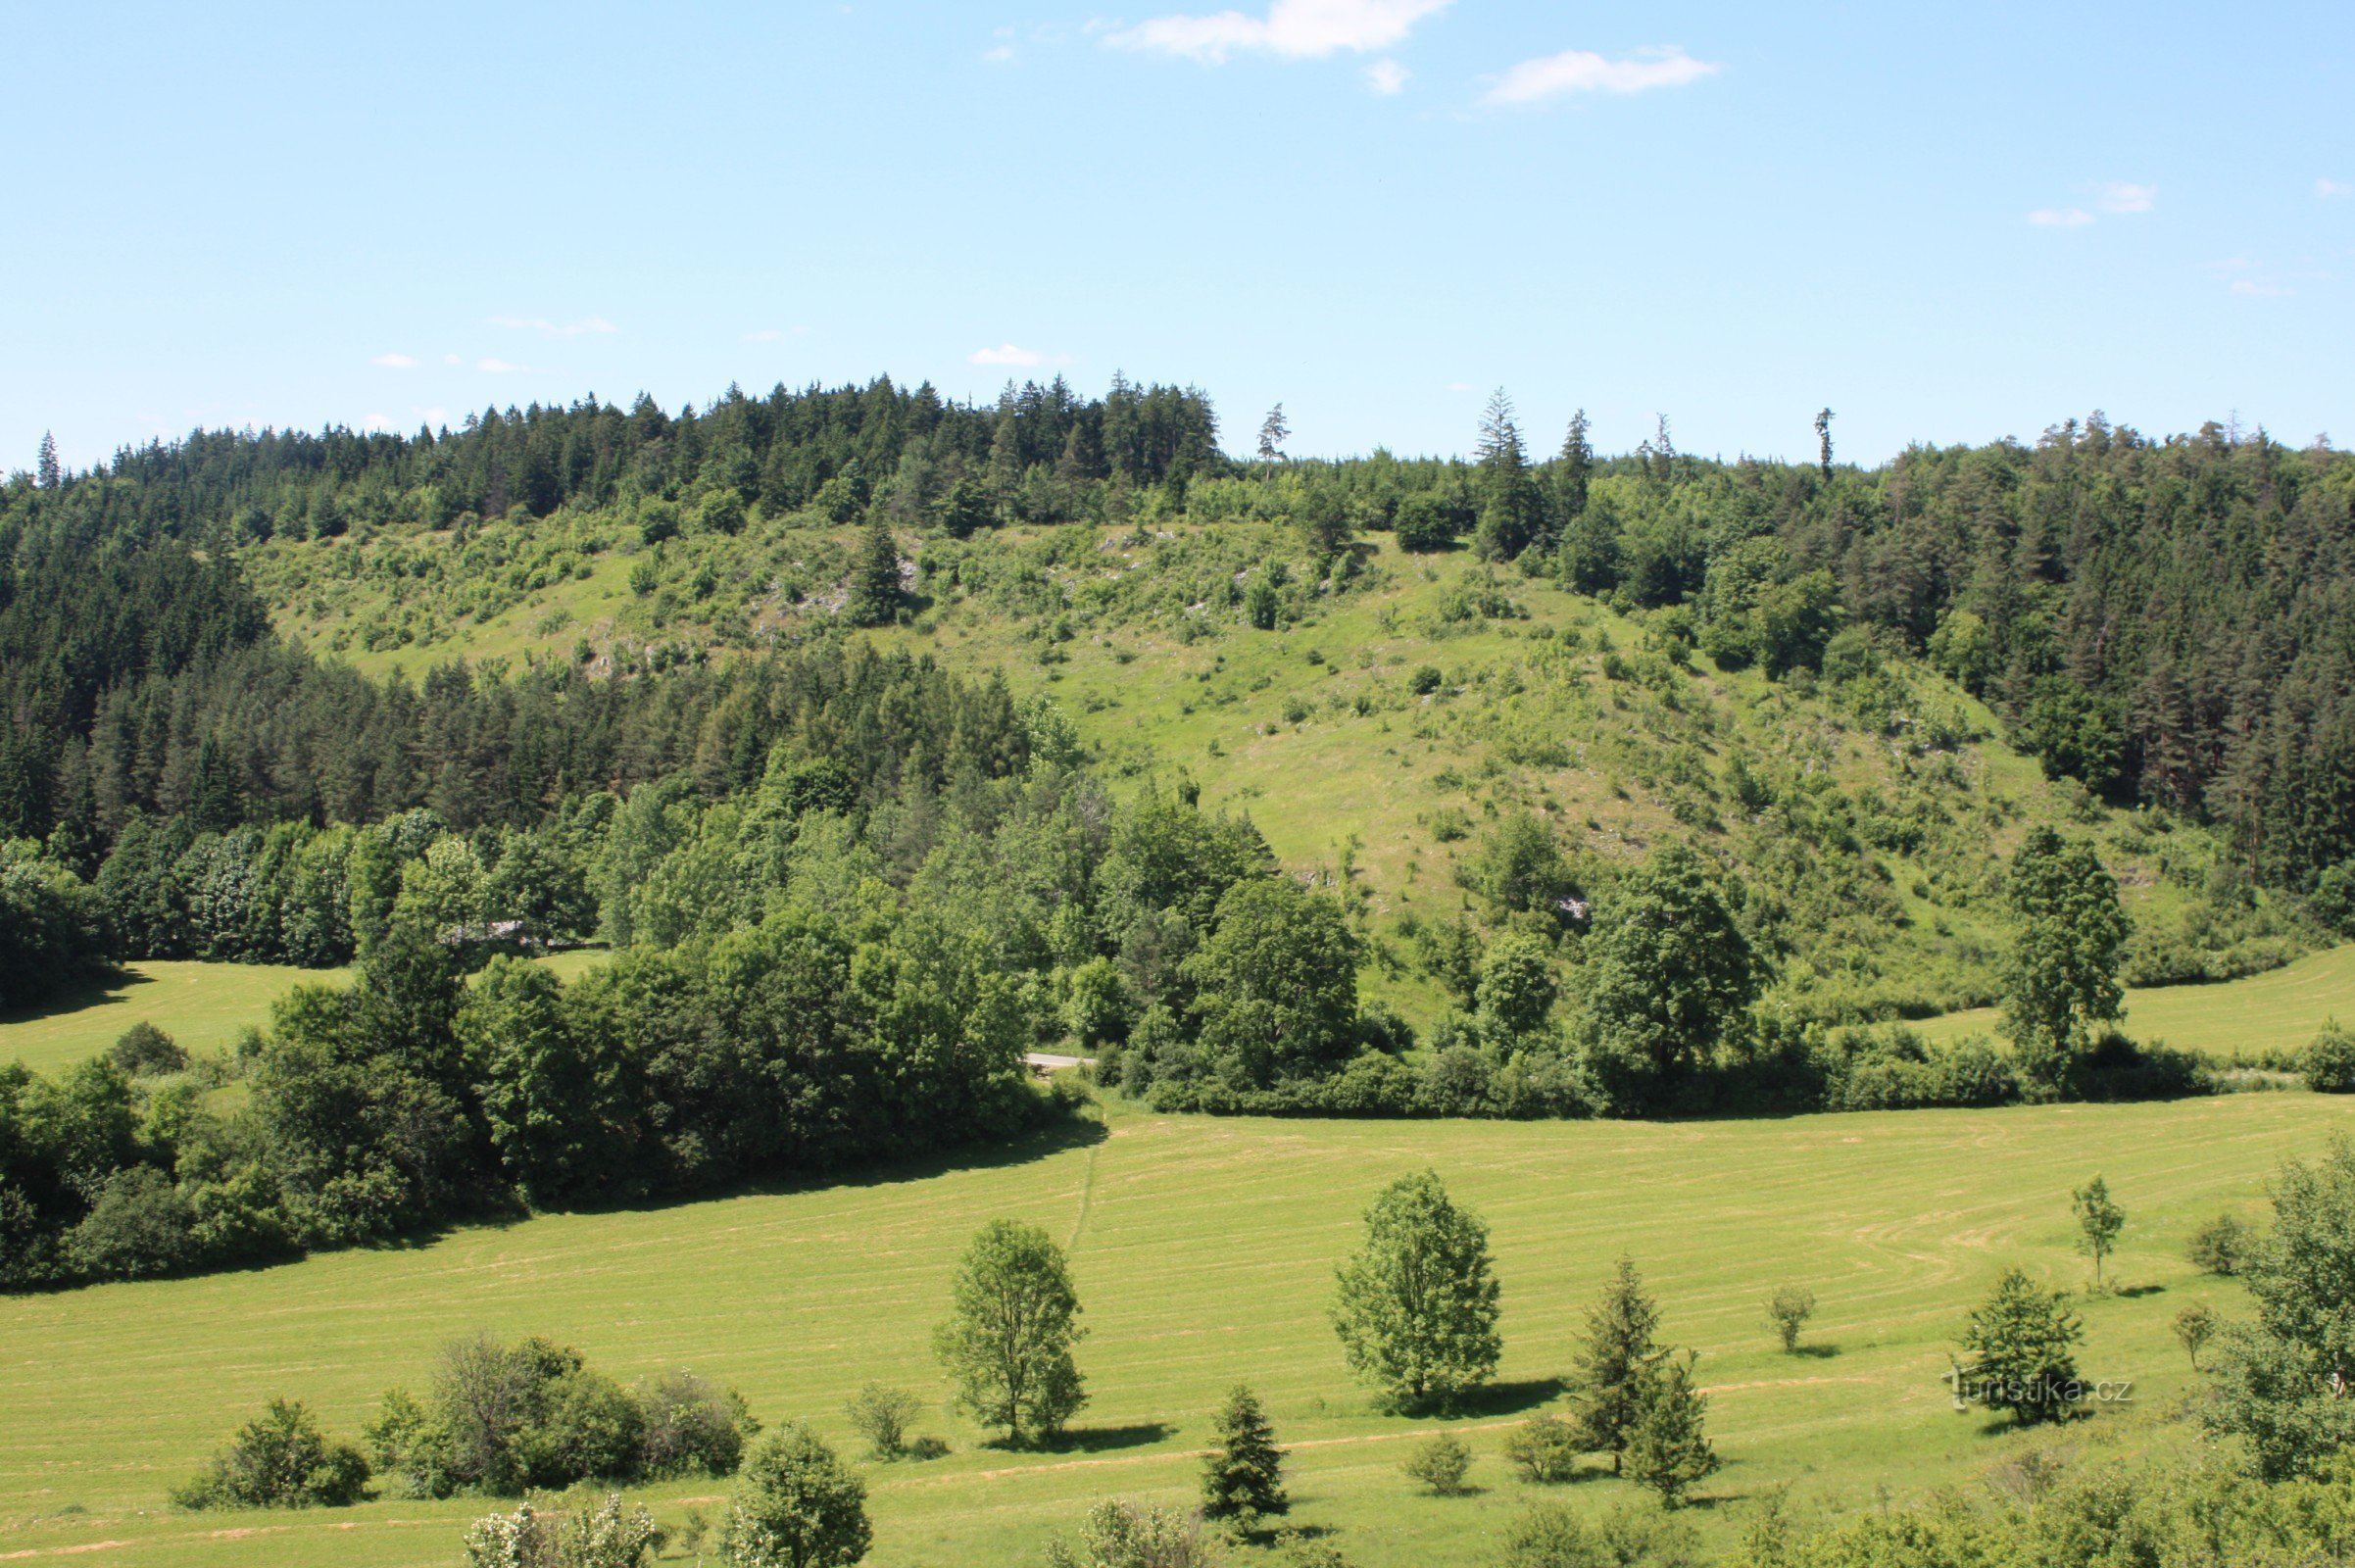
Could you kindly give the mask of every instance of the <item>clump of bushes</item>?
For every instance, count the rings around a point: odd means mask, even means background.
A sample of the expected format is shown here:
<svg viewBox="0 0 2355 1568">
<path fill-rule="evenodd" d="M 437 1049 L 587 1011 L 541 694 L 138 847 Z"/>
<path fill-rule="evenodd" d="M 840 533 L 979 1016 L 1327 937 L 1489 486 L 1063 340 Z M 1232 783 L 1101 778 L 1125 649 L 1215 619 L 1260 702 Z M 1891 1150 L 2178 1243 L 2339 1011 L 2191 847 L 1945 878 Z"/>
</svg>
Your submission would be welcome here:
<svg viewBox="0 0 2355 1568">
<path fill-rule="evenodd" d="M 2301 1070 L 2307 1086 L 2312 1092 L 2330 1094 L 2355 1094 L 2355 1032 L 2343 1027 L 2334 1019 L 2328 1023 L 2307 1048 L 2301 1059 Z"/>
<path fill-rule="evenodd" d="M 2187 1259 L 2204 1272 L 2224 1277 L 2236 1276 L 2247 1261 L 2255 1242 L 2254 1229 L 2238 1217 L 2228 1213 L 2217 1216 L 2192 1234 L 2186 1251 Z"/>
<path fill-rule="evenodd" d="M 741 1397 L 682 1370 L 629 1390 L 586 1366 L 578 1353 L 536 1337 L 509 1347 L 482 1335 L 447 1347 L 428 1394 L 420 1399 L 398 1388 L 384 1395 L 378 1419 L 366 1432 L 378 1467 L 412 1495 L 440 1497 L 466 1492 L 515 1495 L 528 1489 L 561 1489 L 585 1480 L 635 1480 L 693 1474 L 726 1475 L 738 1468 L 747 1438 L 758 1430 Z"/>
<path fill-rule="evenodd" d="M 361 1500 L 371 1473 L 368 1459 L 352 1445 L 329 1442 L 302 1403 L 273 1399 L 262 1415 L 241 1429 L 202 1474 L 171 1494 L 173 1505 L 191 1509 L 273 1507 L 344 1506 Z"/>
<path fill-rule="evenodd" d="M 1576 1427 L 1555 1416 L 1541 1413 L 1507 1438 L 1504 1452 L 1524 1480 L 1532 1484 L 1558 1484 L 1573 1480 L 1584 1445 Z"/>
<path fill-rule="evenodd" d="M 188 1062 L 187 1054 L 172 1036 L 150 1022 L 140 1021 L 124 1032 L 109 1050 L 108 1055 L 113 1064 L 131 1077 L 161 1076 L 184 1070 Z"/>
</svg>

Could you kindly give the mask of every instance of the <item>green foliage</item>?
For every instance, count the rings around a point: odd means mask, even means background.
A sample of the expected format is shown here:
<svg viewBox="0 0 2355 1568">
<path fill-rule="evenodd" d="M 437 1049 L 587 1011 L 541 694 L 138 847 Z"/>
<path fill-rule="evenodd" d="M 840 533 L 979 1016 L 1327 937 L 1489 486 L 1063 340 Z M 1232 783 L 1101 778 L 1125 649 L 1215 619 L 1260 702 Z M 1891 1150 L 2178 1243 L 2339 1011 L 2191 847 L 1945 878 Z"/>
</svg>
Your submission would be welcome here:
<svg viewBox="0 0 2355 1568">
<path fill-rule="evenodd" d="M 1570 1374 L 1573 1418 L 1582 1445 L 1587 1450 L 1610 1452 L 1615 1475 L 1622 1472 L 1625 1452 L 1641 1415 L 1646 1372 L 1665 1352 L 1654 1345 L 1660 1314 L 1632 1260 L 1623 1257 L 1589 1312 Z"/>
<path fill-rule="evenodd" d="M 2339 1133 L 2317 1162 L 2287 1161 L 2273 1185 L 2274 1226 L 2249 1256 L 2241 1273 L 2256 1310 L 2254 1322 L 2232 1325 L 2222 1334 L 2205 1419 L 2212 1431 L 2244 1439 L 2258 1473 L 2269 1481 L 2321 1474 L 2355 1439 L 2355 1401 L 2345 1395 L 2355 1371 L 2355 1141 Z"/>
<path fill-rule="evenodd" d="M 2126 1222 L 2126 1212 L 2111 1199 L 2105 1180 L 2097 1174 L 2085 1187 L 2074 1190 L 2073 1210 L 2080 1232 L 2080 1250 L 2093 1259 L 2095 1274 L 2094 1290 L 2101 1290 L 2103 1261 L 2115 1248 L 2116 1240 Z"/>
<path fill-rule="evenodd" d="M 904 598 L 898 547 L 888 524 L 879 517 L 867 528 L 849 581 L 844 612 L 853 624 L 866 626 L 886 624 L 896 618 Z"/>
<path fill-rule="evenodd" d="M 2335 1094 L 2355 1094 L 2355 1032 L 2339 1025 L 2334 1018 L 2309 1043 L 2300 1059 L 2300 1066 L 2307 1088 L 2315 1093 Z"/>
<path fill-rule="evenodd" d="M 1194 991 L 1193 1010 L 1199 1018 L 1199 1049 L 1217 1075 L 1231 1084 L 1263 1087 L 1286 1079 L 1318 1074 L 1345 1061 L 1355 1051 L 1357 946 L 1337 901 L 1306 892 L 1289 879 L 1268 878 L 1240 882 L 1219 901 L 1207 943 L 1181 965 L 1181 974 Z"/>
<path fill-rule="evenodd" d="M 398 1477 L 413 1495 L 445 1496 L 464 1491 L 515 1495 L 528 1488 L 561 1489 L 581 1481 L 727 1473 L 735 1467 L 745 1440 L 756 1429 L 737 1395 L 719 1393 L 690 1374 L 677 1373 L 640 1385 L 634 1393 L 587 1367 L 577 1353 L 535 1337 L 511 1347 L 479 1335 L 445 1347 L 423 1401 L 396 1388 L 382 1396 L 376 1421 L 366 1431 L 379 1471 Z"/>
<path fill-rule="evenodd" d="M 809 1427 L 796 1423 L 763 1437 L 748 1456 L 728 1505 L 719 1540 L 720 1559 L 731 1568 L 848 1568 L 864 1557 L 871 1542 L 864 1485 Z"/>
<path fill-rule="evenodd" d="M 1438 1495 L 1451 1496 L 1462 1494 L 1473 1459 L 1472 1451 L 1461 1440 L 1449 1434 L 1439 1434 L 1423 1440 L 1414 1446 L 1400 1467 L 1405 1475 Z"/>
<path fill-rule="evenodd" d="M 1590 1069 L 1615 1109 L 1635 1110 L 1661 1102 L 1688 1075 L 1708 1062 L 1720 1040 L 1737 1026 L 1759 989 L 1764 968 L 1734 917 L 1740 883 L 1722 893 L 1696 853 L 1674 843 L 1661 846 L 1601 906 L 1590 943 L 1584 989 Z"/>
<path fill-rule="evenodd" d="M 2194 1230 L 2187 1244 L 2186 1256 L 2193 1265 L 2204 1272 L 2223 1277 L 2232 1277 L 2239 1273 L 2253 1250 L 2257 1239 L 2253 1229 L 2235 1214 L 2221 1214 Z"/>
<path fill-rule="evenodd" d="M 967 1249 L 955 1279 L 952 1313 L 935 1332 L 935 1352 L 957 1389 L 957 1403 L 984 1425 L 1003 1429 L 1009 1446 L 1056 1434 L 1087 1399 L 1071 1348 L 1087 1332 L 1075 1322 L 1081 1310 L 1062 1250 L 1039 1228 L 1000 1219 L 985 1227 Z"/>
<path fill-rule="evenodd" d="M 124 1073 L 133 1077 L 148 1077 L 165 1075 L 182 1070 L 187 1064 L 187 1054 L 169 1034 L 145 1021 L 132 1025 L 108 1052 L 109 1059 Z"/>
<path fill-rule="evenodd" d="M 2119 902 L 2117 883 L 2088 841 L 2066 842 L 2048 825 L 2033 828 L 2011 863 L 2007 891 L 2016 925 L 2006 984 L 2005 1024 L 2017 1046 L 2024 1076 L 2046 1094 L 2057 1092 L 2085 1049 L 2093 1025 L 2119 1018 L 2122 994 L 2117 978 L 2121 949 L 2131 928 Z"/>
<path fill-rule="evenodd" d="M 1583 1449 L 1577 1426 L 1551 1415 L 1542 1413 L 1515 1430 L 1506 1440 L 1504 1452 L 1524 1481 L 1533 1484 L 1560 1484 L 1574 1479 Z"/>
<path fill-rule="evenodd" d="M 1795 1354 L 1803 1326 L 1813 1316 L 1817 1304 L 1814 1293 L 1803 1285 L 1790 1284 L 1779 1288 L 1767 1303 L 1767 1315 L 1776 1332 L 1785 1354 Z"/>
<path fill-rule="evenodd" d="M 1488 903 L 1494 915 L 1500 919 L 1511 914 L 1537 912 L 1551 920 L 1555 915 L 1557 902 L 1569 889 L 1570 877 L 1554 833 L 1545 823 L 1527 811 L 1515 811 L 1503 817 L 1490 834 L 1469 869 L 1469 881 Z"/>
<path fill-rule="evenodd" d="M 2041 1289 L 2021 1269 L 2009 1268 L 2000 1277 L 1985 1301 L 1972 1312 L 1959 1342 L 1968 1358 L 1955 1365 L 1956 1400 L 2008 1412 L 2019 1425 L 2067 1419 L 2084 1399 L 2073 1353 L 2083 1339 L 2083 1322 L 2067 1310 L 2063 1293 Z"/>
<path fill-rule="evenodd" d="M 1360 1250 L 1341 1266 L 1331 1315 L 1349 1366 L 1399 1405 L 1414 1406 L 1432 1400 L 1447 1403 L 1491 1378 L 1502 1351 L 1497 1327 L 1500 1288 L 1494 1275 L 1486 1225 L 1450 1200 L 1435 1172 L 1399 1178 L 1381 1193 L 1366 1212 L 1367 1240 Z"/>
<path fill-rule="evenodd" d="M 1212 1547 L 1203 1540 L 1198 1520 L 1171 1510 L 1115 1499 L 1103 1499 L 1092 1506 L 1075 1535 L 1051 1538 L 1045 1553 L 1048 1568 L 1206 1568 L 1213 1559 Z"/>
<path fill-rule="evenodd" d="M 1206 1519 L 1232 1521 L 1240 1530 L 1252 1530 L 1261 1520 L 1288 1512 L 1291 1504 L 1281 1480 L 1282 1450 L 1276 1446 L 1273 1431 L 1257 1399 L 1247 1386 L 1237 1385 L 1212 1422 L 1217 1446 L 1204 1461 L 1202 1512 Z"/>
<path fill-rule="evenodd" d="M 924 1408 L 921 1400 L 907 1391 L 869 1381 L 845 1405 L 845 1417 L 854 1432 L 868 1442 L 870 1456 L 882 1460 L 898 1459 L 907 1451 L 908 1430 Z"/>
<path fill-rule="evenodd" d="M 1694 1357 L 1689 1352 L 1681 1357 L 1671 1354 L 1644 1364 L 1638 1375 L 1635 1419 L 1626 1439 L 1622 1471 L 1630 1480 L 1656 1493 L 1665 1508 L 1680 1506 L 1691 1487 L 1718 1470 L 1720 1462 L 1704 1432 L 1708 1398 L 1694 1387 L 1691 1376 Z"/>
<path fill-rule="evenodd" d="M 2198 1369 L 2200 1351 L 2214 1336 L 2220 1321 L 2214 1309 L 2203 1303 L 2194 1302 L 2181 1309 L 2171 1324 L 2178 1342 L 2183 1345 L 2194 1369 Z"/>
<path fill-rule="evenodd" d="M 358 1448 L 326 1440 L 309 1411 L 299 1402 L 272 1400 L 262 1415 L 241 1429 L 200 1477 L 172 1494 L 174 1506 L 193 1509 L 270 1507 L 349 1506 L 363 1497 L 371 1470 Z"/>
</svg>

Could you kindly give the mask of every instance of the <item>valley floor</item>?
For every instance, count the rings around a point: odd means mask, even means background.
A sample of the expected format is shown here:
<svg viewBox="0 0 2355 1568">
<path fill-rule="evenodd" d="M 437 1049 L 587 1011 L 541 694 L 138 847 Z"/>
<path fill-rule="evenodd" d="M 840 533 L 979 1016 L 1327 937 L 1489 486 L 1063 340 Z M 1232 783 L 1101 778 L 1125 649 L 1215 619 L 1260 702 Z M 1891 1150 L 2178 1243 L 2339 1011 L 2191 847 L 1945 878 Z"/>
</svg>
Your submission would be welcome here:
<svg viewBox="0 0 2355 1568">
<path fill-rule="evenodd" d="M 950 1458 L 868 1468 L 877 1568 L 948 1568 L 1024 1562 L 1099 1495 L 1190 1499 L 1214 1407 L 1237 1380 L 1254 1385 L 1288 1445 L 1298 1523 L 1323 1527 L 1365 1568 L 1482 1563 L 1531 1492 L 1499 1455 L 1507 1427 L 1554 1399 L 1589 1300 L 1622 1252 L 1635 1257 L 1664 1305 L 1666 1338 L 1697 1348 L 1723 1470 L 1692 1516 L 1711 1541 L 1730 1542 L 1757 1496 L 1788 1482 L 1800 1510 L 1856 1508 L 1974 1478 L 2030 1443 L 1954 1412 L 1940 1377 L 1964 1314 L 2007 1263 L 2070 1284 L 2087 1272 L 2071 1248 L 2069 1190 L 2099 1171 L 2131 1217 L 2111 1272 L 2126 1291 L 2084 1300 L 2088 1377 L 2134 1380 L 2134 1396 L 2066 1434 L 2079 1452 L 2189 1443 L 2178 1410 L 2191 1376 L 2168 1325 L 2187 1301 L 2239 1311 L 2237 1287 L 2195 1274 L 2182 1258 L 2187 1231 L 2225 1208 L 2257 1214 L 2268 1175 L 2355 1124 L 2355 1103 L 2303 1094 L 2267 1094 L 2140 1106 L 2069 1106 L 1669 1124 L 1347 1123 L 1170 1118 L 1115 1107 L 1102 1132 L 996 1160 L 647 1210 L 552 1216 L 246 1273 L 0 1299 L 0 1557 L 106 1568 L 453 1565 L 478 1501 L 378 1503 L 308 1514 L 174 1515 L 163 1499 L 230 1429 L 274 1396 L 305 1398 L 338 1434 L 353 1437 L 387 1385 L 424 1382 L 438 1344 L 476 1330 L 560 1339 L 623 1380 L 678 1364 L 741 1389 L 763 1420 L 808 1419 L 850 1450 L 842 1402 L 870 1378 L 917 1390 Z M 1377 1414 L 1348 1375 L 1324 1314 L 1336 1262 L 1357 1244 L 1362 1207 L 1382 1182 L 1427 1165 L 1490 1221 L 1505 1295 L 1503 1387 L 1482 1406 L 1447 1423 Z M 1080 1351 L 1093 1398 L 1061 1451 L 1004 1453 L 947 1412 L 927 1346 L 958 1250 L 984 1221 L 1004 1214 L 1034 1221 L 1069 1245 L 1091 1334 Z M 1406 1438 L 1446 1424 L 1478 1454 L 1470 1497 L 1423 1497 L 1398 1470 Z M 1778 1352 L 1761 1306 L 1783 1282 L 1807 1283 L 1822 1300 L 1807 1355 Z M 704 1481 L 645 1494 L 665 1524 L 717 1511 L 724 1484 Z M 1630 1494 L 1596 1479 L 1568 1490 L 1587 1508 Z"/>
</svg>

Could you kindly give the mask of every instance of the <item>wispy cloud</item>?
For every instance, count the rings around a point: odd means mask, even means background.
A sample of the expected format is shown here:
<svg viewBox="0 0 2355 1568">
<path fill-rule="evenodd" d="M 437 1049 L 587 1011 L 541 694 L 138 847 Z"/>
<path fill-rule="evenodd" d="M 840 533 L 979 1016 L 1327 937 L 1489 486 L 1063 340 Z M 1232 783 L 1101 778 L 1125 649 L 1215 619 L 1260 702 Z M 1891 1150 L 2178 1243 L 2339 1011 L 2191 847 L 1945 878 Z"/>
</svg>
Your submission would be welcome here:
<svg viewBox="0 0 2355 1568">
<path fill-rule="evenodd" d="M 1016 56 L 1016 50 L 1012 44 L 1000 44 L 985 50 L 981 57 L 983 61 L 995 64 L 1011 62 Z"/>
<path fill-rule="evenodd" d="M 618 327 L 603 317 L 592 317 L 580 321 L 560 324 L 545 318 L 501 315 L 488 318 L 488 324 L 505 328 L 534 330 L 552 338 L 568 338 L 594 334 L 613 334 L 619 331 Z"/>
<path fill-rule="evenodd" d="M 2113 215 L 2146 214 L 2154 209 L 2157 189 L 2155 185 L 2111 180 L 2102 186 L 2095 202 L 2102 212 Z"/>
<path fill-rule="evenodd" d="M 968 356 L 968 363 L 981 366 L 1023 367 L 1035 367 L 1045 363 L 1047 356 L 1041 351 L 1023 348 L 1009 342 L 994 348 L 987 347 L 976 350 Z"/>
<path fill-rule="evenodd" d="M 2288 297 L 2293 291 L 2289 288 L 2245 277 L 2233 279 L 2229 286 L 2229 292 L 2238 297 L 2269 298 Z"/>
<path fill-rule="evenodd" d="M 2314 184 L 2315 195 L 2324 199 L 2342 199 L 2355 196 L 2355 184 L 2325 176 L 2317 178 Z"/>
<path fill-rule="evenodd" d="M 1451 0 L 1274 0 L 1263 18 L 1232 9 L 1206 15 L 1171 15 L 1106 32 L 1104 39 L 1109 46 L 1172 54 L 1215 65 L 1237 52 L 1266 53 L 1286 58 L 1323 58 L 1340 51 L 1366 52 L 1392 48 L 1404 40 L 1418 22 L 1447 8 Z"/>
<path fill-rule="evenodd" d="M 1385 58 L 1367 67 L 1364 74 L 1371 90 L 1379 95 L 1388 96 L 1396 95 L 1402 90 L 1411 74 L 1404 66 L 1393 59 Z"/>
<path fill-rule="evenodd" d="M 419 362 L 410 355 L 395 352 L 383 354 L 372 358 L 369 363 L 375 367 L 397 369 L 409 369 L 417 368 Z"/>
<path fill-rule="evenodd" d="M 2034 226 L 2057 228 L 2075 228 L 2089 225 L 2095 221 L 2094 216 L 2080 207 L 2038 209 L 2027 214 L 2027 221 Z"/>
<path fill-rule="evenodd" d="M 1653 89 L 1688 85 L 1719 72 L 1719 64 L 1693 59 L 1679 46 L 1662 46 L 1638 51 L 1634 56 L 1612 59 L 1591 51 L 1573 50 L 1521 62 L 1504 73 L 1484 96 L 1484 103 L 1500 106 L 1526 105 L 1566 94 L 1600 92 L 1626 95 Z"/>
</svg>

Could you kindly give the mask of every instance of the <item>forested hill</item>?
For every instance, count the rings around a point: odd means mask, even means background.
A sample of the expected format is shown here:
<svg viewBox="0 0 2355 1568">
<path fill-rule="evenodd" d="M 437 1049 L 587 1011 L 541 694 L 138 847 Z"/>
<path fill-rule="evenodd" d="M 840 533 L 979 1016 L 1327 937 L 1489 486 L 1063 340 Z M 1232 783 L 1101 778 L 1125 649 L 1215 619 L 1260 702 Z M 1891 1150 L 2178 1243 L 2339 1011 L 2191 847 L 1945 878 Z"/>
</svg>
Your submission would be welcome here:
<svg viewBox="0 0 2355 1568">
<path fill-rule="evenodd" d="M 275 822 L 368 824 L 421 807 L 451 830 L 531 829 L 589 794 L 682 780 L 706 799 L 757 782 L 779 738 L 863 680 L 913 691 L 949 670 L 979 678 L 927 696 L 917 773 L 939 784 L 952 735 L 1003 731 L 1014 697 L 1055 697 L 1031 721 L 1062 725 L 1109 776 L 1160 777 L 1262 825 L 1280 857 L 1366 899 L 1377 957 L 1396 952 L 1408 989 L 1445 970 L 1433 922 L 1506 923 L 1530 899 L 1496 867 L 1536 823 L 1567 892 L 1607 883 L 1617 866 L 1663 839 L 1690 839 L 1748 878 L 1757 897 L 1744 919 L 1794 961 L 1785 973 L 1834 1011 L 1905 1012 L 1987 1001 L 2001 943 L 1988 861 L 2026 823 L 2093 827 L 2137 911 L 2136 980 L 2215 976 L 2279 961 L 2328 929 L 2355 872 L 2355 458 L 2213 426 L 2157 442 L 2095 417 L 2055 426 L 2033 444 L 1910 450 L 1873 469 L 1837 463 L 1719 462 L 1674 451 L 1665 429 L 1616 458 L 1595 454 L 1577 420 L 1552 457 L 1537 456 L 1499 394 L 1470 461 L 1224 456 L 1207 400 L 1196 392 L 1116 382 L 1084 401 L 1060 381 L 1009 390 L 991 408 L 889 383 L 725 398 L 674 414 L 587 400 L 569 409 L 488 410 L 462 428 L 414 435 L 204 432 L 125 452 L 99 471 L 16 475 L 0 493 L 0 837 L 43 841 L 49 862 L 94 879 L 135 821 L 201 835 Z M 850 640 L 925 656 L 922 670 L 747 658 Z M 979 730 L 948 714 L 986 699 L 1002 710 Z"/>
</svg>

